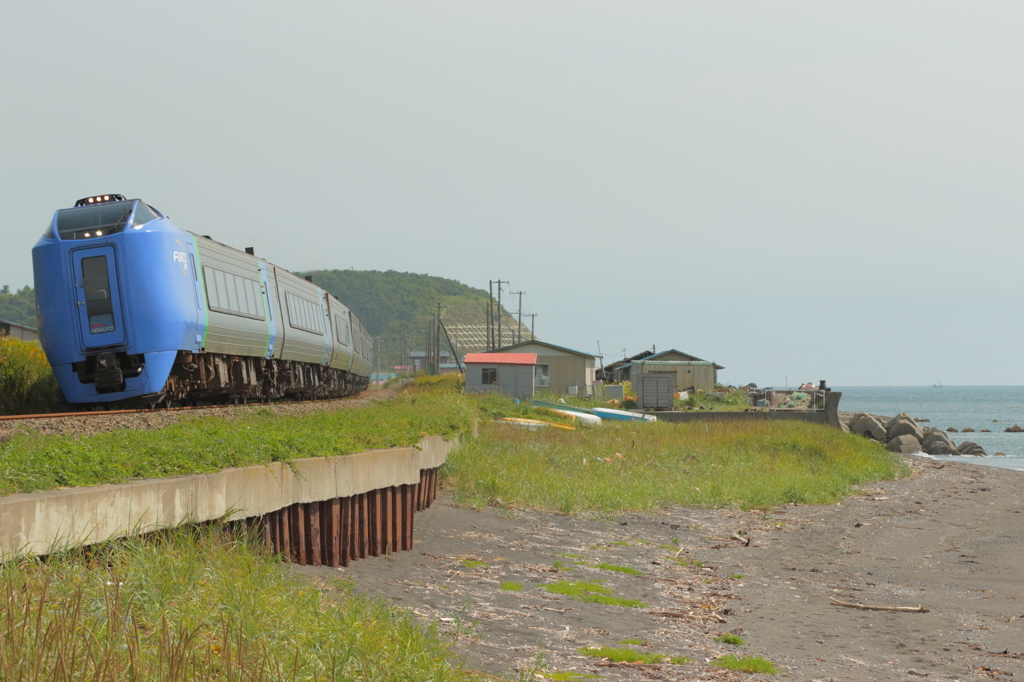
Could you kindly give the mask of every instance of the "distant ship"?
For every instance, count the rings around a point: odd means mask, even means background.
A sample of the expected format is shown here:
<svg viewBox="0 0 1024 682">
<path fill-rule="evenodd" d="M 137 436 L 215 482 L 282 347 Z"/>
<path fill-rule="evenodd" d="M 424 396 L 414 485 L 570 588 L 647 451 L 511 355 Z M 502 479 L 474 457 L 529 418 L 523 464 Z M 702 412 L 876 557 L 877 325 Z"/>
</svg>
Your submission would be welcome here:
<svg viewBox="0 0 1024 682">
<path fill-rule="evenodd" d="M 938 388 L 942 388 L 944 387 L 941 381 L 936 377 L 936 382 L 938 383 L 933 384 L 933 387 Z"/>
</svg>

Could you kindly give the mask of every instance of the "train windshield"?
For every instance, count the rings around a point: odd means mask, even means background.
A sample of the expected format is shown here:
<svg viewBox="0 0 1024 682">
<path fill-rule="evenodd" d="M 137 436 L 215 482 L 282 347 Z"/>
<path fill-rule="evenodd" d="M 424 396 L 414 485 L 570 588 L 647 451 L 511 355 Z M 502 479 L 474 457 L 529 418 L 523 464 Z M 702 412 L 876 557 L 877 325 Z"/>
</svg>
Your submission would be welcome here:
<svg viewBox="0 0 1024 682">
<path fill-rule="evenodd" d="M 87 239 L 115 233 L 123 230 L 130 215 L 135 202 L 131 201 L 120 202 L 60 210 L 57 216 L 57 231 L 61 239 Z"/>
</svg>

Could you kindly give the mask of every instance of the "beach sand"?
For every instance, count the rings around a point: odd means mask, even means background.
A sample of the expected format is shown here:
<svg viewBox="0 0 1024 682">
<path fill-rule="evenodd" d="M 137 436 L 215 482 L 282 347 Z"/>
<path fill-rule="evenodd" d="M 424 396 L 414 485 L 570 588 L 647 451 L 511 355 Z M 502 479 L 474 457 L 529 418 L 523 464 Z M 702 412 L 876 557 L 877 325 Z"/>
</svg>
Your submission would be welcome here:
<svg viewBox="0 0 1024 682">
<path fill-rule="evenodd" d="M 382 596 L 412 609 L 455 638 L 455 648 L 472 667 L 504 678 L 531 675 L 542 651 L 544 670 L 600 675 L 602 679 L 780 679 L 784 676 L 749 675 L 711 667 L 707 662 L 720 654 L 760 655 L 785 668 L 786 680 L 1019 679 L 1024 676 L 1024 473 L 963 463 L 940 463 L 908 456 L 915 474 L 903 480 L 873 484 L 840 505 L 796 505 L 765 511 L 678 509 L 652 514 L 625 514 L 601 520 L 525 511 L 460 509 L 442 494 L 431 509 L 417 515 L 415 550 L 353 563 L 348 569 L 294 567 L 303 576 L 348 576 L 362 593 Z M 636 638 L 640 651 L 692 658 L 693 664 L 610 665 L 578 653 L 579 647 L 609 645 Z M 584 602 L 543 589 L 559 580 L 600 582 L 618 597 L 641 600 L 647 609 Z M 926 607 L 927 613 L 854 610 L 830 603 L 829 597 L 860 604 Z M 714 639 L 725 632 L 739 633 L 747 642 L 737 647 Z M 522 582 L 523 591 L 499 590 L 503 582 Z M 635 568 L 640 576 L 609 570 L 612 566 Z M 749 546 L 731 537 L 735 531 L 751 539 Z"/>
</svg>

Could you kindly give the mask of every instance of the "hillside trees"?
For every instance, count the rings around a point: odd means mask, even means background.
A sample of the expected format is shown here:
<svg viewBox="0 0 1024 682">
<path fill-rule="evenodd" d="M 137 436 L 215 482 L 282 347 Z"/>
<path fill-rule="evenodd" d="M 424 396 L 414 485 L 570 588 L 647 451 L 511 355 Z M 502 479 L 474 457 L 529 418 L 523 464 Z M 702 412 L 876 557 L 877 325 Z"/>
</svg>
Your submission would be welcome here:
<svg viewBox="0 0 1024 682">
<path fill-rule="evenodd" d="M 0 319 L 31 327 L 36 327 L 35 297 L 33 287 L 27 286 L 13 293 L 8 285 L 3 285 L 0 289 Z"/>
</svg>

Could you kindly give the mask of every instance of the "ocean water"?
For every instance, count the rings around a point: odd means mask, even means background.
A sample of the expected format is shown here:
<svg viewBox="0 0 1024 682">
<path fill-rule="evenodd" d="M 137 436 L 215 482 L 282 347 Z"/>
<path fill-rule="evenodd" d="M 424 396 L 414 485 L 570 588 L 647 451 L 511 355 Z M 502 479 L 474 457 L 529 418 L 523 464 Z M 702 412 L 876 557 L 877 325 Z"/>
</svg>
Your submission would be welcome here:
<svg viewBox="0 0 1024 682">
<path fill-rule="evenodd" d="M 939 460 L 963 461 L 1024 471 L 1024 433 L 1004 433 L 1004 429 L 1013 425 L 1024 427 L 1024 386 L 945 386 L 941 387 L 833 387 L 843 394 L 838 408 L 842 411 L 863 411 L 875 414 L 892 416 L 904 411 L 914 418 L 931 420 L 918 425 L 935 427 L 945 431 L 949 426 L 961 430 L 966 427 L 975 428 L 975 433 L 952 433 L 946 434 L 957 444 L 969 440 L 977 443 L 990 455 L 996 452 L 1006 453 L 1006 457 L 933 457 Z M 992 433 L 980 433 L 981 429 L 990 429 Z"/>
</svg>

